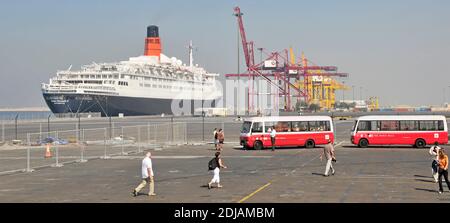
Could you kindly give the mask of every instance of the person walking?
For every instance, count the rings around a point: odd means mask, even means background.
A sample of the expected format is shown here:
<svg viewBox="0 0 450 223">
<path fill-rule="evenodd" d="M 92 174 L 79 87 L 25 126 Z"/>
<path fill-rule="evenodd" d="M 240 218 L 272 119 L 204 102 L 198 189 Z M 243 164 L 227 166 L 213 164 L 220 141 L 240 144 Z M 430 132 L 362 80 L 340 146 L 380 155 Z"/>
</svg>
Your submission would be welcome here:
<svg viewBox="0 0 450 223">
<path fill-rule="evenodd" d="M 218 134 L 219 148 L 220 152 L 223 148 L 224 140 L 225 135 L 224 137 L 224 133 L 222 129 L 219 129 Z"/>
<path fill-rule="evenodd" d="M 132 193 L 134 197 L 138 196 L 140 190 L 145 187 L 148 182 L 149 186 L 149 191 L 148 195 L 151 196 L 155 196 L 154 189 L 154 174 L 152 166 L 151 153 L 147 152 L 142 162 L 141 175 L 142 173 L 142 182 L 134 189 Z"/>
<path fill-rule="evenodd" d="M 211 189 L 213 183 L 217 183 L 217 188 L 221 188 L 224 186 L 220 185 L 220 168 L 227 168 L 227 166 L 225 166 L 221 157 L 221 153 L 216 151 L 214 161 L 212 161 L 216 163 L 212 164 L 216 166 L 215 167 L 213 170 L 213 176 L 212 180 L 208 183 L 208 189 Z"/>
<path fill-rule="evenodd" d="M 270 132 L 270 135 L 272 147 L 272 151 L 276 150 L 275 149 L 275 145 L 276 131 L 274 127 Z"/>
<path fill-rule="evenodd" d="M 432 175 L 434 179 L 434 182 L 437 183 L 438 181 L 438 168 L 439 152 L 441 149 L 438 145 L 438 144 L 436 141 L 435 144 L 430 148 L 429 153 L 432 157 L 433 158 L 431 168 L 432 166 Z"/>
<path fill-rule="evenodd" d="M 323 156 L 325 156 L 327 160 L 326 169 L 324 175 L 325 177 L 329 176 L 329 172 L 331 168 L 332 172 L 331 174 L 333 175 L 335 174 L 335 170 L 333 167 L 332 163 L 333 161 L 336 162 L 334 146 L 332 145 L 331 140 L 328 139 L 328 143 L 325 146 L 321 154 L 320 158 L 321 162 L 323 160 Z"/>
<path fill-rule="evenodd" d="M 439 161 L 438 179 L 439 185 L 439 189 L 438 193 L 441 194 L 442 194 L 443 190 L 442 183 L 442 176 L 444 176 L 444 178 L 449 189 L 450 191 L 450 183 L 448 179 L 448 156 L 445 154 L 444 149 L 440 149 L 439 152 L 439 158 L 438 163 Z"/>
<path fill-rule="evenodd" d="M 218 133 L 217 128 L 214 128 L 213 134 L 214 136 L 214 141 L 215 149 L 218 150 Z"/>
</svg>

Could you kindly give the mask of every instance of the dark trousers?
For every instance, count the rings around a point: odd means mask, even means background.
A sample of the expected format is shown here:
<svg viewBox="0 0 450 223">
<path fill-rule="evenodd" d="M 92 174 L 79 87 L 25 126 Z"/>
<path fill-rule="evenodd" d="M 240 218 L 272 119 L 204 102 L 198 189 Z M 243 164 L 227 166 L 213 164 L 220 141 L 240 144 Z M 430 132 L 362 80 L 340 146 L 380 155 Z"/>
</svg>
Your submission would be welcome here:
<svg viewBox="0 0 450 223">
<path fill-rule="evenodd" d="M 271 137 L 272 149 L 273 151 L 275 148 L 275 137 Z"/>
<path fill-rule="evenodd" d="M 449 189 L 450 191 L 450 183 L 448 179 L 448 170 L 440 169 L 439 170 L 438 174 L 439 190 L 442 191 L 443 191 L 442 184 L 442 176 L 444 176 L 444 178 Z"/>
</svg>

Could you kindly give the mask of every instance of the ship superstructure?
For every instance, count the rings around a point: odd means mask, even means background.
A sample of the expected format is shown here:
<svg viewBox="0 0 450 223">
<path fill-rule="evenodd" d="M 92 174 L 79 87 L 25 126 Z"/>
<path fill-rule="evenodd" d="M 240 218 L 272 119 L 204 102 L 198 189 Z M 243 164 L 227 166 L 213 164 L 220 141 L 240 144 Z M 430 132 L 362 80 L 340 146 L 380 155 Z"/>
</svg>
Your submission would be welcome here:
<svg viewBox="0 0 450 223">
<path fill-rule="evenodd" d="M 222 97 L 222 93 L 216 85 L 216 78 L 220 75 L 213 73 L 209 73 L 203 68 L 192 63 L 192 42 L 189 47 L 190 61 L 188 65 L 183 64 L 181 60 L 174 57 L 170 58 L 161 53 L 162 49 L 157 26 L 148 26 L 144 56 L 132 57 L 128 60 L 115 63 L 96 63 L 82 66 L 80 70 L 74 71 L 70 70 L 58 71 L 56 76 L 51 78 L 48 84 L 43 82 L 42 87 L 43 96 L 53 113 L 76 113 L 99 112 L 104 116 L 114 116 L 120 113 L 127 115 L 145 115 L 172 114 L 175 102 L 191 103 L 190 112 L 193 113 L 195 108 L 204 100 L 207 107 L 215 107 L 215 101 Z"/>
</svg>

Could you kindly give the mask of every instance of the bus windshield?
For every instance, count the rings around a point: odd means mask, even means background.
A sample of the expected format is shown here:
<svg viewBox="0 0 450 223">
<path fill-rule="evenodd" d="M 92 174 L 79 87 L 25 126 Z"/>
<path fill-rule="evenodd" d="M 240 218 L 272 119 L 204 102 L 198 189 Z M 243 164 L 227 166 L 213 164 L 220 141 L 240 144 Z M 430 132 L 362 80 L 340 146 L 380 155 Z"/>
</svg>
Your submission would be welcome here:
<svg viewBox="0 0 450 223">
<path fill-rule="evenodd" d="M 247 121 L 245 122 L 244 122 L 241 129 L 241 133 L 249 133 L 251 128 L 251 124 L 253 123 Z"/>
<path fill-rule="evenodd" d="M 351 131 L 353 132 L 357 129 L 356 128 L 358 122 L 357 119 L 354 123 L 354 124 Z"/>
</svg>

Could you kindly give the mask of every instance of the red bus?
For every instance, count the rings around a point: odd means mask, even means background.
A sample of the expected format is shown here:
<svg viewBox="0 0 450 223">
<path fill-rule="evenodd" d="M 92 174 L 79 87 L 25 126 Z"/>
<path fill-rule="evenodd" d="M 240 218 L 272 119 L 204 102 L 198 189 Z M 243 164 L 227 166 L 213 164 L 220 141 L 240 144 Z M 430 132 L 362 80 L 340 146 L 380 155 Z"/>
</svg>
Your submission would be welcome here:
<svg viewBox="0 0 450 223">
<path fill-rule="evenodd" d="M 276 129 L 275 146 L 278 147 L 291 147 L 304 146 L 308 148 L 313 148 L 317 145 L 327 144 L 328 138 L 334 143 L 333 123 L 331 117 L 325 116 L 283 116 L 279 117 L 257 117 L 244 120 L 241 131 L 240 140 L 240 144 L 246 148 L 253 148 L 260 151 L 261 149 L 271 147 L 271 141 L 269 129 Z"/>
<path fill-rule="evenodd" d="M 360 147 L 366 147 L 369 145 L 412 145 L 419 148 L 425 147 L 428 144 L 433 144 L 436 142 L 440 144 L 448 144 L 448 133 L 447 122 L 445 116 L 423 115 L 412 116 L 412 115 L 383 116 L 362 116 L 356 120 L 352 129 L 351 138 L 351 143 L 359 146 Z"/>
</svg>

